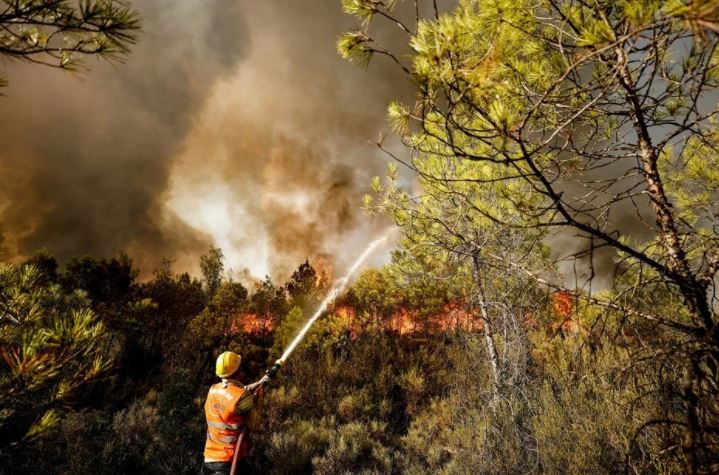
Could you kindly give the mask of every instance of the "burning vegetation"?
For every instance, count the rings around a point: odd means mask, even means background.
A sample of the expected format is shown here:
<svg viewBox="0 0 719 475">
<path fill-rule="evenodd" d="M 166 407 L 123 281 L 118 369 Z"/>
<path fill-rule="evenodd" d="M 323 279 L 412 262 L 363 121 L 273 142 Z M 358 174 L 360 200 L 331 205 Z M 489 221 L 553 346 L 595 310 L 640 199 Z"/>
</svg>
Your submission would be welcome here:
<svg viewBox="0 0 719 475">
<path fill-rule="evenodd" d="M 555 320 L 551 324 L 551 329 L 556 332 L 561 332 L 566 334 L 579 333 L 586 336 L 588 332 L 577 320 L 578 313 L 575 310 L 575 297 L 568 291 L 558 291 L 551 294 L 550 299 Z"/>
<path fill-rule="evenodd" d="M 78 439 L 107 455 L 102 462 L 92 459 L 70 462 L 101 473 L 106 462 L 124 472 L 144 472 L 154 465 L 141 455 L 146 449 L 163 456 L 177 472 L 186 473 L 197 455 L 197 440 L 202 440 L 204 427 L 197 417 L 207 386 L 212 382 L 212 365 L 218 348 L 229 348 L 242 354 L 243 374 L 248 380 L 263 372 L 277 358 L 324 297 L 330 282 L 307 261 L 281 286 L 267 278 L 248 287 L 225 277 L 222 252 L 215 248 L 206 257 L 202 281 L 174 272 L 168 262 L 147 282 L 138 282 L 138 273 L 128 258 L 104 260 L 77 259 L 61 271 L 51 256 L 40 254 L 21 266 L 5 268 L 1 283 L 3 292 L 35 299 L 54 286 L 67 295 L 53 303 L 59 310 L 70 304 L 73 289 L 85 291 L 73 305 L 83 305 L 89 313 L 86 325 L 95 325 L 97 352 L 107 355 L 100 366 L 89 368 L 79 381 L 74 373 L 43 374 L 36 372 L 33 358 L 4 359 L 25 380 L 41 379 L 50 391 L 46 400 L 39 396 L 27 412 L 17 411 L 3 428 L 7 440 L 19 440 L 28 430 L 34 431 L 36 443 L 41 443 L 43 430 L 57 435 L 63 443 L 44 448 L 46 456 L 62 458 L 77 450 Z M 256 438 L 255 466 L 269 472 L 278 470 L 277 462 L 297 473 L 328 465 L 362 463 L 390 471 L 396 462 L 389 455 L 395 443 L 408 452 L 402 464 L 415 467 L 427 463 L 422 451 L 428 423 L 447 436 L 467 415 L 462 408 L 474 407 L 473 394 L 462 385 L 492 389 L 491 374 L 470 364 L 488 358 L 480 343 L 488 334 L 488 328 L 503 334 L 496 312 L 489 313 L 490 327 L 476 301 L 470 298 L 451 280 L 416 279 L 398 283 L 395 266 L 365 270 L 317 323 L 278 376 L 277 387 L 269 387 L 265 407 L 264 434 Z M 522 317 L 520 326 L 536 345 L 531 359 L 546 372 L 568 357 L 561 348 L 574 340 L 566 338 L 560 346 L 548 330 L 578 313 L 569 295 L 555 294 L 546 299 L 539 288 L 513 310 Z M 87 408 L 99 393 L 106 408 L 87 412 L 67 412 L 54 422 L 37 423 L 36 413 L 58 414 L 50 395 L 54 388 L 85 388 L 93 390 L 64 392 L 68 406 Z M 542 399 L 533 421 L 543 432 L 554 427 L 555 399 Z M 351 436 L 370 452 L 335 452 L 331 441 Z M 552 377 L 560 391 L 575 395 L 575 382 L 558 373 Z M 4 452 L 4 462 L 23 467 L 26 462 L 23 451 Z M 595 406 L 578 406 L 576 417 L 585 422 L 596 419 Z M 115 427 L 96 438 L 78 437 L 98 425 Z M 159 435 L 144 437 L 163 420 L 173 422 Z M 463 426 L 463 441 L 475 440 L 477 427 Z M 19 340 L 6 346 L 5 354 L 21 355 Z M 157 387 L 157 392 L 127 394 L 128 388 Z M 25 389 L 3 385 L 5 398 Z M 15 303 L 8 307 L 14 316 L 21 316 L 24 310 Z M 50 348 L 38 362 L 61 355 Z M 499 359 L 499 371 L 517 371 L 517 366 L 507 366 Z M 310 452 L 296 452 L 298 443 L 311 445 Z M 555 443 L 564 443 L 560 435 L 550 435 Z M 105 377 L 103 384 L 93 384 L 92 378 Z M 617 420 L 609 418 L 604 423 L 611 427 Z M 123 441 L 129 436 L 135 441 L 130 446 Z M 19 278 L 31 287 L 18 287 Z M 327 412 L 336 413 L 336 419 L 327 419 Z M 565 334 L 577 333 L 562 326 Z M 19 275 L 32 272 L 33 279 Z"/>
<path fill-rule="evenodd" d="M 284 2 L 105 0 L 5 1 L 0 13 L 0 58 L 13 59 L 1 122 L 3 187 L 0 191 L 0 253 L 10 261 L 0 264 L 0 473 L 198 473 L 201 440 L 227 446 L 240 427 L 258 430 L 250 466 L 258 473 L 684 473 L 694 475 L 719 473 L 719 106 L 719 1 L 709 0 L 576 2 L 568 0 L 417 1 L 339 0 L 334 11 L 323 1 Z M 244 425 L 199 417 L 213 374 L 215 356 L 232 350 L 232 369 L 215 374 L 248 382 L 266 370 L 277 377 L 256 400 L 243 395 L 243 407 L 260 406 L 265 418 Z M 379 241 L 358 242 L 357 236 L 378 234 L 390 219 L 401 237 L 389 263 L 349 278 Z M 135 48 L 124 67 L 103 69 L 84 81 L 29 70 L 43 65 L 76 70 L 84 56 L 123 60 Z M 370 153 L 361 145 L 381 127 L 385 110 L 394 136 L 379 135 Z M 365 160 L 369 153 L 393 158 L 384 177 L 374 177 L 379 161 Z M 367 246 L 345 277 L 336 276 L 331 265 L 341 265 Z M 370 72 L 358 77 L 332 53 L 333 41 L 340 56 Z M 74 254 L 109 256 L 121 250 L 136 256 L 144 275 L 128 256 L 71 258 Z M 338 36 L 342 12 L 352 15 L 355 27 Z M 44 245 L 58 254 L 62 267 L 49 252 L 32 253 Z M 365 210 L 381 218 L 360 219 L 360 200 Z M 220 245 L 239 269 L 229 271 Z M 365 182 L 372 192 L 360 199 Z M 252 274 L 273 276 L 254 282 Z"/>
</svg>

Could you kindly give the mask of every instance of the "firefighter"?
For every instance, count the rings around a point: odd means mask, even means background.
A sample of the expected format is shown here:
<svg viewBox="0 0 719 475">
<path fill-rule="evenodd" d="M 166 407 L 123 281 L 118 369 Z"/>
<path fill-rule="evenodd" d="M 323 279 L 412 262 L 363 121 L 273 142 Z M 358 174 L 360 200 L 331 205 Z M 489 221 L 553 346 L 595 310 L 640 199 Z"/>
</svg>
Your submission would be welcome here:
<svg viewBox="0 0 719 475">
<path fill-rule="evenodd" d="M 236 448 L 238 451 L 237 474 L 250 473 L 248 460 L 249 450 L 248 432 L 257 429 L 259 422 L 259 416 L 254 406 L 253 392 L 269 381 L 269 375 L 254 383 L 245 387 L 237 378 L 241 361 L 240 355 L 226 350 L 216 359 L 216 374 L 222 380 L 210 388 L 205 405 L 205 413 L 208 427 L 204 455 L 203 473 L 220 475 L 229 474 Z M 238 449 L 237 444 L 240 434 L 244 434 Z"/>
</svg>

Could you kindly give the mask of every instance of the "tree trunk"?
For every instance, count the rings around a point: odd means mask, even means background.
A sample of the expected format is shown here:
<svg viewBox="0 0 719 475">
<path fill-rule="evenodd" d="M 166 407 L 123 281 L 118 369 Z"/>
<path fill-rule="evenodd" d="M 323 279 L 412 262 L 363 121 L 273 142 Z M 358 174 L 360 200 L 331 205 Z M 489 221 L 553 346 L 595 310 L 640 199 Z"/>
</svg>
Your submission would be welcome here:
<svg viewBox="0 0 719 475">
<path fill-rule="evenodd" d="M 653 208 L 661 242 L 669 257 L 668 269 L 672 275 L 668 276 L 678 284 L 680 291 L 693 315 L 700 321 L 710 334 L 714 332 L 714 323 L 707 300 L 707 286 L 698 280 L 691 269 L 681 242 L 669 201 L 664 188 L 658 168 L 658 153 L 653 144 L 636 89 L 635 84 L 627 68 L 626 52 L 621 48 L 616 48 L 619 83 L 625 91 L 627 101 L 630 105 L 635 131 L 638 137 L 639 157 L 643 170 L 648 194 Z"/>
<path fill-rule="evenodd" d="M 484 325 L 484 334 L 486 347 L 489 359 L 490 367 L 493 377 L 495 385 L 495 395 L 499 392 L 501 385 L 500 371 L 496 347 L 493 337 L 493 324 L 490 319 L 489 313 L 487 307 L 480 271 L 480 259 L 475 253 L 472 258 L 473 260 L 472 274 L 477 288 L 477 294 L 478 302 Z"/>
<path fill-rule="evenodd" d="M 669 277 L 678 287 L 695 321 L 703 326 L 704 337 L 716 356 L 719 343 L 719 335 L 708 300 L 708 284 L 699 278 L 692 270 L 680 238 L 670 203 L 663 185 L 658 167 L 658 152 L 652 141 L 636 89 L 636 85 L 627 68 L 626 52 L 621 48 L 616 48 L 619 83 L 625 91 L 626 99 L 630 106 L 634 128 L 638 138 L 639 156 L 646 184 L 647 192 L 653 207 L 661 244 L 667 252 Z M 698 473 L 699 462 L 698 455 L 703 447 L 701 436 L 703 429 L 699 414 L 699 400 L 695 386 L 701 387 L 701 376 L 694 366 L 697 362 L 691 361 L 692 368 L 687 368 L 682 386 L 682 394 L 686 407 L 686 420 L 687 428 L 682 445 L 686 473 L 693 474 Z"/>
</svg>

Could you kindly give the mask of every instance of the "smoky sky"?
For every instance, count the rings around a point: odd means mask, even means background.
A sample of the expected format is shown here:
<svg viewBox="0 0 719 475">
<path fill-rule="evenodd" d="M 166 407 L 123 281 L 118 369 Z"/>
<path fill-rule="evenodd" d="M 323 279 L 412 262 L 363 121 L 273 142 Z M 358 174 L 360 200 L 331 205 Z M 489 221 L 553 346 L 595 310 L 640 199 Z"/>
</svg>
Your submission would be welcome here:
<svg viewBox="0 0 719 475">
<path fill-rule="evenodd" d="M 386 128 L 383 116 L 387 102 L 409 88 L 395 67 L 376 61 L 364 72 L 338 58 L 334 44 L 338 35 L 355 24 L 340 11 L 339 1 L 161 0 L 133 1 L 143 20 L 143 30 L 125 65 L 88 60 L 89 73 L 74 74 L 21 63 L 6 63 L 2 66 L 10 82 L 0 103 L 0 171 L 4 180 L 0 193 L 1 250 L 5 258 L 20 258 L 45 247 L 62 262 L 79 255 L 105 257 L 126 251 L 147 272 L 165 257 L 174 259 L 179 270 L 196 270 L 198 257 L 213 243 L 225 251 L 228 266 L 240 273 L 284 275 L 305 259 L 327 260 L 341 266 L 387 224 L 366 217 L 359 208 L 371 176 L 383 173 L 387 160 L 368 141 Z"/>
</svg>

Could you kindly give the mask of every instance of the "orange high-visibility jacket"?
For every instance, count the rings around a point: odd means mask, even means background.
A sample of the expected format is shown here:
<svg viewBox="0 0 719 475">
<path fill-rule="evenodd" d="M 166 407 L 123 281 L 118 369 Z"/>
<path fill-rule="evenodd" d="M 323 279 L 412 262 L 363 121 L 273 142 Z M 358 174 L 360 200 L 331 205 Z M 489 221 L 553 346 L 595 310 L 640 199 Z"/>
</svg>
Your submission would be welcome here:
<svg viewBox="0 0 719 475">
<path fill-rule="evenodd" d="M 208 426 L 204 457 L 205 462 L 231 462 L 233 457 L 237 440 L 245 424 L 242 414 L 252 408 L 252 396 L 240 384 L 233 381 L 224 380 L 210 388 L 205 405 L 205 412 Z M 239 449 L 238 460 L 248 455 L 249 447 L 247 437 L 245 436 Z"/>
</svg>

